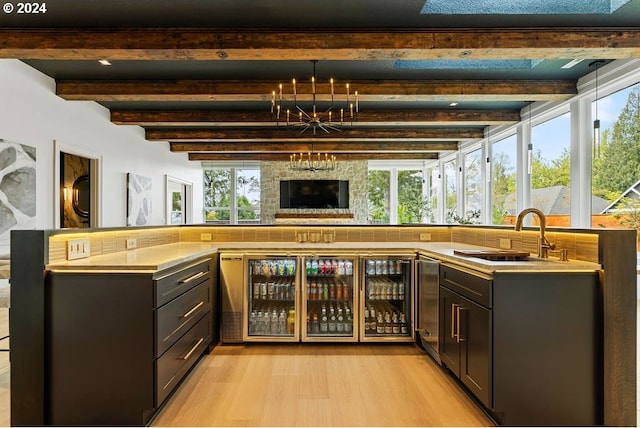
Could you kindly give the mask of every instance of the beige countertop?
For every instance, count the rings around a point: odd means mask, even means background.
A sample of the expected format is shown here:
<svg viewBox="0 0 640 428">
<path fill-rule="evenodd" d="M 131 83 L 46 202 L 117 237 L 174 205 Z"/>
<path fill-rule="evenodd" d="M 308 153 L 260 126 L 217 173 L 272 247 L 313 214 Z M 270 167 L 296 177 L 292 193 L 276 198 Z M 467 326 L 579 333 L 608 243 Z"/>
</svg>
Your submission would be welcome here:
<svg viewBox="0 0 640 428">
<path fill-rule="evenodd" d="M 556 258 L 540 259 L 534 256 L 525 261 L 493 261 L 472 257 L 461 256 L 453 253 L 457 249 L 485 249 L 485 247 L 466 244 L 446 242 L 383 242 L 292 243 L 270 243 L 182 242 L 119 252 L 105 255 L 98 255 L 78 260 L 59 262 L 47 265 L 47 270 L 84 271 L 144 271 L 153 272 L 169 268 L 182 263 L 195 260 L 217 252 L 267 253 L 276 254 L 329 256 L 350 253 L 364 255 L 390 255 L 402 253 L 420 253 L 447 262 L 490 273 L 501 271 L 563 271 L 592 272 L 601 268 L 599 264 L 572 260 L 563 263 Z"/>
</svg>

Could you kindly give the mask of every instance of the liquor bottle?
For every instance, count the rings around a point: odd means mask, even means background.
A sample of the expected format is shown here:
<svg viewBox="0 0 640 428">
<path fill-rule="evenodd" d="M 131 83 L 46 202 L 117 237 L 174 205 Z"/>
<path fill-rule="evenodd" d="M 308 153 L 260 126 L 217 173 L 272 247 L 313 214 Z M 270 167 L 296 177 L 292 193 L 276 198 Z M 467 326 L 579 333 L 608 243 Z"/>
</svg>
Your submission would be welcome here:
<svg viewBox="0 0 640 428">
<path fill-rule="evenodd" d="M 328 326 L 330 334 L 331 333 L 335 333 L 337 329 L 337 317 L 333 306 L 331 305 L 330 304 L 329 311 L 329 322 Z"/>
<path fill-rule="evenodd" d="M 387 334 L 392 334 L 393 330 L 391 319 L 391 316 L 389 312 L 386 312 L 385 314 L 384 325 L 384 333 Z"/>
<path fill-rule="evenodd" d="M 336 288 L 335 283 L 332 282 L 329 286 L 329 299 L 334 300 L 336 300 L 337 299 L 336 294 Z"/>
<path fill-rule="evenodd" d="M 336 283 L 335 285 L 334 283 L 335 293 L 335 299 L 338 300 L 342 300 L 343 298 L 343 288 L 341 283 Z"/>
<path fill-rule="evenodd" d="M 374 334 L 377 333 L 377 320 L 375 308 L 372 306 L 369 311 L 370 315 L 370 323 L 369 321 L 370 329 L 370 333 Z"/>
<path fill-rule="evenodd" d="M 393 312 L 392 319 L 392 334 L 398 335 L 399 333 L 400 335 L 400 326 L 398 316 L 396 312 Z"/>
<path fill-rule="evenodd" d="M 344 314 L 342 308 L 343 307 L 338 306 L 337 313 L 337 320 L 336 329 L 337 333 L 344 333 L 345 331 L 345 323 Z"/>
<path fill-rule="evenodd" d="M 317 260 L 312 260 L 311 265 L 311 275 L 317 276 L 319 271 L 319 267 L 318 262 Z"/>
<path fill-rule="evenodd" d="M 368 333 L 370 329 L 370 316 L 368 307 L 365 307 L 364 312 L 364 329 L 365 333 Z"/>
<path fill-rule="evenodd" d="M 353 262 L 349 260 L 345 261 L 345 275 L 349 276 L 352 275 L 353 275 Z"/>
<path fill-rule="evenodd" d="M 260 288 L 261 286 L 259 282 L 254 282 L 253 287 L 253 299 L 256 300 L 260 298 Z"/>
<path fill-rule="evenodd" d="M 342 282 L 342 298 L 347 301 L 350 299 L 350 295 L 349 288 L 348 284 L 344 281 L 340 281 Z"/>
<path fill-rule="evenodd" d="M 400 334 L 406 335 L 407 333 L 408 335 L 408 326 L 406 320 L 405 314 L 402 311 L 400 314 Z"/>
<path fill-rule="evenodd" d="M 320 323 L 320 332 L 323 333 L 327 333 L 328 331 L 328 317 L 326 309 L 326 306 L 323 305 L 321 310 Z"/>
<path fill-rule="evenodd" d="M 398 280 L 398 299 L 400 300 L 404 300 L 405 298 L 405 286 L 404 281 L 400 280 L 399 282 Z"/>
<path fill-rule="evenodd" d="M 322 287 L 323 291 L 322 295 L 324 300 L 326 301 L 329 300 L 329 286 L 327 282 L 325 280 Z"/>
<path fill-rule="evenodd" d="M 376 329 L 377 334 L 384 334 L 385 332 L 385 326 L 383 317 L 382 312 L 378 312 L 377 315 L 377 321 L 376 325 L 377 327 L 377 331 Z"/>
<path fill-rule="evenodd" d="M 352 316 L 351 311 L 348 306 L 345 309 L 345 317 L 344 332 L 350 335 L 352 334 L 353 330 L 353 320 Z"/>
<path fill-rule="evenodd" d="M 396 281 L 395 280 L 392 284 L 392 297 L 390 297 L 394 300 L 398 300 L 399 296 L 399 291 L 398 282 Z"/>
</svg>

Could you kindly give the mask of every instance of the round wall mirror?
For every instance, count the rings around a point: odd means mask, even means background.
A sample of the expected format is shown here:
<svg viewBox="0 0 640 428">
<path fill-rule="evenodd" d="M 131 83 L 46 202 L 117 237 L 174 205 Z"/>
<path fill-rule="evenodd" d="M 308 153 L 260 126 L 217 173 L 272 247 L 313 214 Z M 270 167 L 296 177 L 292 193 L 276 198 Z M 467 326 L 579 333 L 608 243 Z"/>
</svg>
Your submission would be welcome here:
<svg viewBox="0 0 640 428">
<path fill-rule="evenodd" d="M 88 218 L 90 210 L 90 190 L 89 175 L 84 175 L 79 177 L 74 181 L 72 189 L 72 206 L 75 213 L 81 217 Z"/>
</svg>

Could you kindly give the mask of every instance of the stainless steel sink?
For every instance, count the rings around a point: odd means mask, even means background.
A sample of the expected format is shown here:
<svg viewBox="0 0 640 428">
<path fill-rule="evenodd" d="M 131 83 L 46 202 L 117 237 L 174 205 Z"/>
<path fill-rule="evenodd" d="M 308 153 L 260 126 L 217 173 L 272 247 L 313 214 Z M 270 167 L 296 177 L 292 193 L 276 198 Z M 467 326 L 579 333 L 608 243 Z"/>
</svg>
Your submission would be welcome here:
<svg viewBox="0 0 640 428">
<path fill-rule="evenodd" d="M 531 258 L 530 253 L 514 250 L 508 250 L 493 249 L 489 250 L 454 250 L 454 254 L 469 257 L 481 258 L 482 259 L 494 261 L 521 261 L 538 260 L 535 258 Z"/>
</svg>

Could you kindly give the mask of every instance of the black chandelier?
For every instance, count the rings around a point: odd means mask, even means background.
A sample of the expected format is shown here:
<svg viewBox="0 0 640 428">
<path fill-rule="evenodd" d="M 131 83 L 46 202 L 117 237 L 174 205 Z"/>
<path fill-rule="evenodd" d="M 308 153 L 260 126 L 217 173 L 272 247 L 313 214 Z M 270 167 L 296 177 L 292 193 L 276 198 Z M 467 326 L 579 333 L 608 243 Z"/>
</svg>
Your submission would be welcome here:
<svg viewBox="0 0 640 428">
<path fill-rule="evenodd" d="M 311 87 L 312 103 L 311 110 L 304 109 L 298 102 L 297 84 L 296 79 L 292 79 L 292 95 L 283 96 L 283 84 L 279 84 L 277 91 L 272 91 L 271 98 L 271 115 L 278 125 L 299 128 L 302 134 L 310 129 L 314 136 L 320 130 L 326 133 L 333 131 L 340 132 L 343 127 L 357 120 L 359 109 L 358 91 L 351 94 L 350 83 L 345 84 L 345 97 L 336 95 L 334 91 L 334 78 L 329 79 L 330 89 L 330 105 L 325 111 L 318 111 L 317 98 L 329 99 L 327 95 L 322 96 L 316 92 L 316 66 L 317 60 L 312 60 L 313 66 L 313 74 L 311 78 Z"/>
</svg>

